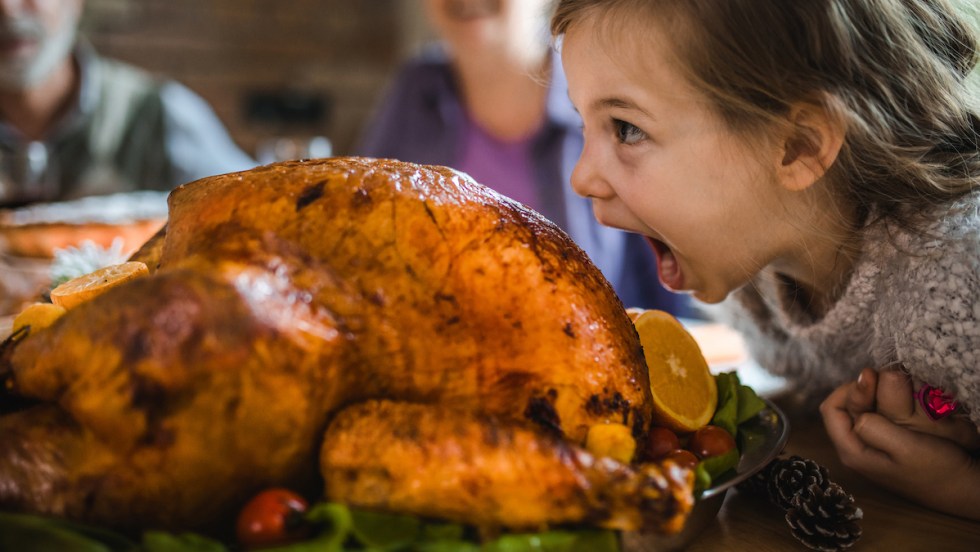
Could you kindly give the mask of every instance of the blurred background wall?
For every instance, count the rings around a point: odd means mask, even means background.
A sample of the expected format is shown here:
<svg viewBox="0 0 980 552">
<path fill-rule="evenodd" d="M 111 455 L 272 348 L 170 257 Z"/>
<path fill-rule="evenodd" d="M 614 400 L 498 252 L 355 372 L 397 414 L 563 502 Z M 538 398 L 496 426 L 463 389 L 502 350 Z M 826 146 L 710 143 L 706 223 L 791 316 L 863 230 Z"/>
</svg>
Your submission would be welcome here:
<svg viewBox="0 0 980 552">
<path fill-rule="evenodd" d="M 420 0 L 87 0 L 83 32 L 100 52 L 177 79 L 208 100 L 240 146 L 254 157 L 266 139 L 283 135 L 322 135 L 332 141 L 334 154 L 348 154 L 363 123 L 397 65 L 431 35 L 425 24 Z M 953 1 L 980 22 L 980 8 L 975 0 Z"/>
<path fill-rule="evenodd" d="M 329 137 L 335 154 L 347 154 L 396 65 L 428 36 L 418 0 L 87 0 L 82 32 L 103 55 L 115 57 L 182 82 L 208 100 L 240 146 L 254 156 L 265 140 L 278 135 L 319 135 Z"/>
</svg>

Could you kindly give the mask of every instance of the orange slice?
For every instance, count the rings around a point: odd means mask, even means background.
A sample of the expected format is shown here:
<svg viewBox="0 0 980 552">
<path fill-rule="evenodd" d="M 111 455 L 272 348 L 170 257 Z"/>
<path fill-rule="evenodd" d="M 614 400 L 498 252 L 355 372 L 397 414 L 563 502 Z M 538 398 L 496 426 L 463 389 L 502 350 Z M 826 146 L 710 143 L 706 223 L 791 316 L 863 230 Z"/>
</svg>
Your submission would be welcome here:
<svg viewBox="0 0 980 552">
<path fill-rule="evenodd" d="M 681 433 L 692 432 L 705 425 L 711 420 L 717 405 L 717 386 L 698 344 L 687 330 L 670 314 L 657 310 L 647 310 L 636 318 L 634 322 L 644 353 L 648 369 L 654 406 L 654 420 L 660 424 Z"/>
<path fill-rule="evenodd" d="M 641 314 L 647 310 L 639 307 L 630 307 L 625 309 L 631 321 L 635 321 Z"/>
<path fill-rule="evenodd" d="M 147 266 L 141 262 L 127 262 L 116 265 L 111 265 L 63 283 L 52 290 L 50 296 L 53 303 L 66 309 L 70 309 L 101 294 L 111 288 L 149 273 Z"/>
<path fill-rule="evenodd" d="M 23 310 L 14 318 L 12 330 L 15 333 L 25 326 L 29 327 L 29 331 L 33 332 L 50 326 L 66 312 L 65 308 L 61 306 L 48 303 L 34 303 Z"/>
</svg>

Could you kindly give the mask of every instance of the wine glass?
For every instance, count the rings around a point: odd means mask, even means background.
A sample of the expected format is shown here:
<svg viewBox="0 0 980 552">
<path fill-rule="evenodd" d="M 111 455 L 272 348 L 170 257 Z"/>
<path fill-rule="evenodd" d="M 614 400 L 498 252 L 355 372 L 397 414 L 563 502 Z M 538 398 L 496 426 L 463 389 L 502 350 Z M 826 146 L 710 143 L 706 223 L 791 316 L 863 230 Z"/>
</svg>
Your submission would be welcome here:
<svg viewBox="0 0 980 552">
<path fill-rule="evenodd" d="M 50 157 L 47 145 L 38 141 L 30 141 L 20 148 L 9 150 L 5 148 L 0 151 L 0 207 L 16 207 L 32 203 L 56 200 L 58 196 L 58 183 L 56 167 Z"/>
</svg>

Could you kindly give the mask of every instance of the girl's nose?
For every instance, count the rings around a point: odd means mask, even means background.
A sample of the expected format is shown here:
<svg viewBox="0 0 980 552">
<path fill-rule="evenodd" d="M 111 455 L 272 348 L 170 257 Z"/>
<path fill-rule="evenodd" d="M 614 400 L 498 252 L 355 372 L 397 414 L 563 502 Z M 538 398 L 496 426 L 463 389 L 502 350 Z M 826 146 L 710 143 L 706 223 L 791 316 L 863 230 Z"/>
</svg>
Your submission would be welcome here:
<svg viewBox="0 0 980 552">
<path fill-rule="evenodd" d="M 572 172 L 570 180 L 573 190 L 581 196 L 591 198 L 608 198 L 612 194 L 612 190 L 603 178 L 600 170 L 601 164 L 597 159 L 593 150 L 586 144 Z"/>
</svg>

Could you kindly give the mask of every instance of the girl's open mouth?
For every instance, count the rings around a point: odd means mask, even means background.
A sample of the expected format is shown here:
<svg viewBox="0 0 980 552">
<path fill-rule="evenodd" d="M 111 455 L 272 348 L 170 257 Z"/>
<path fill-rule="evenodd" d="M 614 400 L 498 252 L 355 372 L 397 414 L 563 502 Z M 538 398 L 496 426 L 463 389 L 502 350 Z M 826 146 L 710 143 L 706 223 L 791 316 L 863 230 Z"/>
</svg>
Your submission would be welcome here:
<svg viewBox="0 0 980 552">
<path fill-rule="evenodd" d="M 679 291 L 683 289 L 683 275 L 678 262 L 671 249 L 664 242 L 648 236 L 644 236 L 657 256 L 658 273 L 661 284 L 672 291 Z"/>
</svg>

